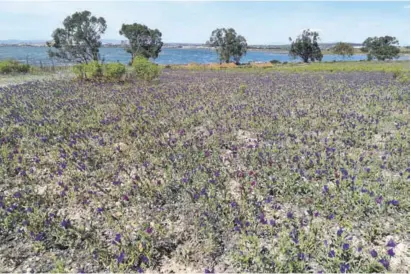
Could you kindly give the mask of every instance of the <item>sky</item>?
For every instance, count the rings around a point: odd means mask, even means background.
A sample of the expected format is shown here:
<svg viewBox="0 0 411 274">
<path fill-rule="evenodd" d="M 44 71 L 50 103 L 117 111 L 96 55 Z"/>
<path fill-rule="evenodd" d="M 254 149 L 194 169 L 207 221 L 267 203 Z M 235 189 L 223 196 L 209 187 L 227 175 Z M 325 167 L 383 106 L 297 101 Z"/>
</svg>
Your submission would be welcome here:
<svg viewBox="0 0 411 274">
<path fill-rule="evenodd" d="M 122 24 L 139 23 L 144 24 L 151 28 L 157 28 L 163 33 L 163 42 L 170 43 L 176 42 L 185 43 L 203 43 L 207 41 L 212 31 L 217 28 L 234 28 L 238 34 L 244 35 L 250 45 L 267 44 L 287 44 L 289 37 L 295 38 L 304 29 L 318 30 L 322 42 L 345 42 L 362 43 L 368 36 L 383 36 L 388 35 L 397 37 L 401 45 L 410 45 L 410 1 L 362 2 L 357 1 L 335 2 L 298 2 L 294 1 L 280 2 L 220 2 L 180 1 L 176 2 L 104 1 L 10 1 L 0 0 L 0 40 L 14 39 L 19 40 L 50 40 L 54 28 L 61 27 L 64 18 L 77 11 L 89 10 L 93 15 L 106 18 L 108 28 L 101 38 L 105 39 L 126 40 L 118 34 Z"/>
</svg>

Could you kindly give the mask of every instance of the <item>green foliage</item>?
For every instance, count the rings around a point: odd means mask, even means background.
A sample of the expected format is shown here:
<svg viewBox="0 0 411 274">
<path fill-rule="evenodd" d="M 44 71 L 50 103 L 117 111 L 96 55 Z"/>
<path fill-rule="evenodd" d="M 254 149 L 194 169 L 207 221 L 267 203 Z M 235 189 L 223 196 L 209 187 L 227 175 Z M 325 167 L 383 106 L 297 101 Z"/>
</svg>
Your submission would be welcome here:
<svg viewBox="0 0 411 274">
<path fill-rule="evenodd" d="M 391 60 L 399 57 L 400 50 L 398 46 L 399 42 L 395 37 L 387 36 L 382 37 L 369 37 L 363 42 L 363 46 L 362 51 L 367 53 L 367 59 L 369 60 L 376 59 L 380 61 Z"/>
<path fill-rule="evenodd" d="M 410 81 L 410 71 L 402 70 L 395 70 L 393 73 L 394 78 L 401 82 L 405 83 L 409 83 Z"/>
<path fill-rule="evenodd" d="M 221 28 L 213 31 L 210 38 L 206 43 L 208 45 L 215 48 L 220 58 L 220 62 L 229 63 L 232 57 L 236 64 L 239 64 L 241 57 L 245 55 L 247 51 L 247 44 L 246 39 L 242 36 L 237 34 L 234 29 L 230 28 L 229 29 Z"/>
<path fill-rule="evenodd" d="M 87 64 L 84 64 L 86 78 L 92 79 L 99 78 L 103 76 L 102 65 L 97 62 L 99 61 L 94 61 Z"/>
<path fill-rule="evenodd" d="M 162 33 L 157 29 L 150 29 L 146 26 L 141 24 L 133 23 L 135 24 L 123 24 L 121 30 L 119 31 L 120 35 L 124 35 L 129 41 L 128 45 L 124 46 L 126 51 L 131 54 L 132 57 L 131 64 L 136 56 L 140 55 L 146 58 L 157 58 L 160 52 L 163 45 L 162 38 Z"/>
<path fill-rule="evenodd" d="M 312 62 L 316 61 L 321 61 L 323 56 L 320 49 L 318 44 L 319 36 L 318 32 L 312 31 L 308 29 L 303 31 L 303 33 L 297 37 L 293 42 L 291 36 L 289 39 L 291 43 L 291 47 L 289 53 L 293 58 L 300 57 L 306 64 L 311 60 Z"/>
<path fill-rule="evenodd" d="M 65 265 L 63 261 L 61 260 L 57 260 L 55 264 L 55 266 L 53 270 L 51 270 L 51 273 L 63 273 L 68 272 L 65 269 Z"/>
<path fill-rule="evenodd" d="M 82 12 L 77 12 L 70 16 L 66 17 L 63 23 L 64 28 L 57 28 L 52 34 L 53 41 L 47 43 L 47 46 L 56 50 L 56 51 L 49 50 L 49 56 L 72 62 L 83 63 L 87 63 L 91 61 L 99 61 L 99 48 L 101 45 L 100 37 L 105 31 L 107 26 L 104 18 L 92 16 L 89 11 L 84 11 Z"/>
<path fill-rule="evenodd" d="M 101 80 L 109 80 L 107 81 L 120 80 L 124 76 L 126 72 L 126 68 L 123 64 L 117 63 L 109 63 L 103 66 L 96 61 L 86 64 L 78 64 L 73 66 L 73 73 L 76 75 L 77 79 L 83 79 L 94 80 L 98 79 Z"/>
<path fill-rule="evenodd" d="M 86 78 L 85 71 L 85 64 L 77 64 L 72 67 L 73 72 L 79 80 L 80 79 L 84 79 Z"/>
<path fill-rule="evenodd" d="M 3 61 L 0 61 L 0 72 L 1 74 L 16 73 L 26 73 L 30 71 L 30 66 L 27 64 L 22 64 L 17 61 L 13 60 L 7 60 Z"/>
<path fill-rule="evenodd" d="M 102 65 L 97 62 L 98 61 L 94 61 L 87 64 L 78 64 L 74 66 L 73 67 L 73 71 L 75 75 L 76 75 L 78 79 L 95 79 L 100 78 L 103 76 L 103 72 Z"/>
<path fill-rule="evenodd" d="M 136 56 L 138 57 L 135 57 L 132 65 L 138 78 L 145 81 L 149 81 L 148 82 L 153 80 L 159 76 L 161 72 L 161 67 L 157 65 L 152 63 L 148 60 L 145 58 L 141 56 Z"/>
<path fill-rule="evenodd" d="M 347 43 L 339 42 L 332 48 L 332 52 L 335 54 L 340 55 L 344 58 L 347 57 L 351 57 L 354 53 L 354 47 Z"/>
<path fill-rule="evenodd" d="M 120 80 L 126 72 L 126 68 L 123 64 L 119 63 L 109 63 L 104 66 L 104 71 L 103 73 L 105 78 L 112 80 Z"/>
</svg>

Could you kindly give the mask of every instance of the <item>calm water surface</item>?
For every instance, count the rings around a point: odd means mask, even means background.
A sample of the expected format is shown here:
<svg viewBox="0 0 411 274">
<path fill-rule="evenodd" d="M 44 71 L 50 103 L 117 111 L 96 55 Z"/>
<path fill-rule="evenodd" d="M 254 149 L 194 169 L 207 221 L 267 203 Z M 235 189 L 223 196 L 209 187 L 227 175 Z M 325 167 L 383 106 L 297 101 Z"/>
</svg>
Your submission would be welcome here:
<svg viewBox="0 0 411 274">
<path fill-rule="evenodd" d="M 160 64 L 176 64 L 199 63 L 203 64 L 219 62 L 217 55 L 213 49 L 175 49 L 165 48 L 154 62 Z M 40 61 L 44 65 L 50 65 L 52 62 L 48 56 L 46 47 L 0 47 L 0 60 L 12 58 L 24 62 L 28 61 L 31 65 L 40 65 Z M 295 62 L 302 61 L 299 59 L 294 60 L 287 54 L 278 53 L 267 51 L 249 51 L 240 61 L 244 63 L 252 61 L 253 62 L 267 62 L 274 59 L 283 62 Z M 107 62 L 120 62 L 125 64 L 130 61 L 130 54 L 126 53 L 123 48 L 101 48 L 100 51 L 101 57 Z M 354 55 L 353 57 L 344 59 L 337 55 L 324 55 L 323 61 L 353 61 L 366 60 L 366 55 Z M 401 56 L 398 60 L 409 60 L 409 56 Z"/>
</svg>

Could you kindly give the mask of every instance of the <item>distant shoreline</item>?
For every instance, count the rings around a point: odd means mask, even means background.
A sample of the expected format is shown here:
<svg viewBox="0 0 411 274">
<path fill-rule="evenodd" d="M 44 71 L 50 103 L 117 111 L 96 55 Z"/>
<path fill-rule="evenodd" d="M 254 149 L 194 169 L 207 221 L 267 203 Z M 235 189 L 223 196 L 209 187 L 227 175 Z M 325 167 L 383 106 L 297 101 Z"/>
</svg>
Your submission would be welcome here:
<svg viewBox="0 0 411 274">
<path fill-rule="evenodd" d="M 246 51 L 253 52 L 267 52 L 279 54 L 288 54 L 288 50 L 281 49 L 267 48 L 250 48 Z M 163 46 L 163 49 L 168 49 L 187 50 L 191 50 L 195 49 L 200 50 L 210 50 L 210 51 L 214 50 L 213 48 L 202 46 L 184 46 L 180 47 L 172 46 Z M 28 48 L 47 48 L 47 46 L 45 45 L 26 45 L 6 44 L 0 44 L 0 48 L 5 47 Z M 100 48 L 124 48 L 120 45 L 104 45 Z M 334 55 L 334 54 L 325 49 L 322 50 L 324 56 L 330 55 Z M 407 53 L 402 52 L 398 55 L 403 56 L 409 56 L 410 54 L 409 52 Z M 353 55 L 365 55 L 365 53 L 360 52 L 356 51 Z"/>
</svg>

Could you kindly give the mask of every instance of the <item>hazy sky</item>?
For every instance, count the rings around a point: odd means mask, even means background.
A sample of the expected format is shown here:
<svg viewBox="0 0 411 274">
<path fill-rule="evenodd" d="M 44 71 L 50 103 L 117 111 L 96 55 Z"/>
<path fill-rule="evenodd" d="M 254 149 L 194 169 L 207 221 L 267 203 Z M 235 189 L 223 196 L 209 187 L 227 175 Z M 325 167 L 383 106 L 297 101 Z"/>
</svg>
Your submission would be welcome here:
<svg viewBox="0 0 411 274">
<path fill-rule="evenodd" d="M 108 27 L 102 39 L 124 39 L 117 33 L 122 23 L 142 23 L 152 28 L 158 28 L 163 34 L 163 42 L 172 42 L 203 43 L 208 39 L 213 29 L 220 27 L 232 27 L 240 34 L 246 37 L 249 44 L 269 44 L 288 43 L 288 37 L 295 37 L 302 29 L 309 28 L 319 31 L 322 42 L 334 42 L 341 41 L 362 43 L 368 36 L 378 36 L 389 35 L 397 37 L 401 45 L 410 45 L 410 1 L 394 2 L 241 2 L 145 2 L 130 1 L 126 2 L 112 1 L 8 1 L 0 0 L 0 40 L 14 39 L 27 40 L 49 40 L 51 34 L 54 29 L 61 26 L 65 17 L 77 11 L 87 10 L 91 11 L 93 15 L 102 16 L 107 20 Z"/>
</svg>

